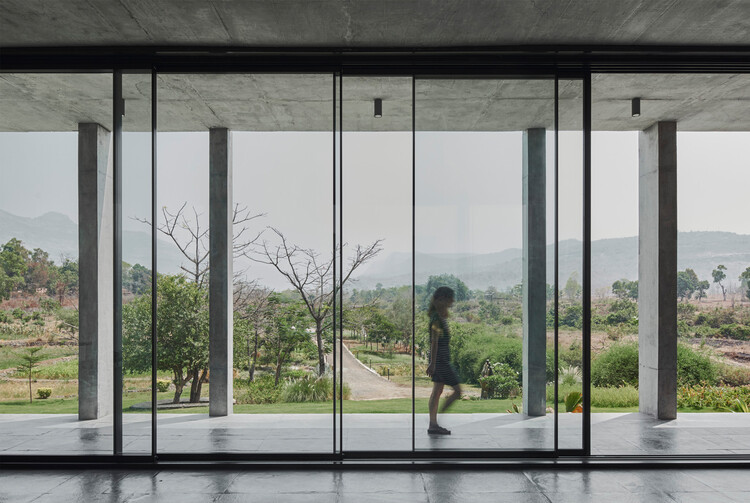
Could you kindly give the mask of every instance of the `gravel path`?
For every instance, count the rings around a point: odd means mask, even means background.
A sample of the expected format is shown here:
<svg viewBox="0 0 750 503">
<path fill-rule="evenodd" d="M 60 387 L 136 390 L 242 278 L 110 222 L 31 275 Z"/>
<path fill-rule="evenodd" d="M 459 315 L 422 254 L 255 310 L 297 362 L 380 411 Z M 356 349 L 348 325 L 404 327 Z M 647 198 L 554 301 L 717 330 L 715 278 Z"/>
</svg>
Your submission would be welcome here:
<svg viewBox="0 0 750 503">
<path fill-rule="evenodd" d="M 367 400 L 401 398 L 411 398 L 412 394 L 411 387 L 394 383 L 379 375 L 364 365 L 344 346 L 343 363 L 343 381 L 350 387 L 352 400 Z M 416 396 L 420 398 L 429 397 L 430 389 L 417 387 Z M 332 355 L 326 355 L 327 362 L 331 365 L 333 360 Z"/>
</svg>

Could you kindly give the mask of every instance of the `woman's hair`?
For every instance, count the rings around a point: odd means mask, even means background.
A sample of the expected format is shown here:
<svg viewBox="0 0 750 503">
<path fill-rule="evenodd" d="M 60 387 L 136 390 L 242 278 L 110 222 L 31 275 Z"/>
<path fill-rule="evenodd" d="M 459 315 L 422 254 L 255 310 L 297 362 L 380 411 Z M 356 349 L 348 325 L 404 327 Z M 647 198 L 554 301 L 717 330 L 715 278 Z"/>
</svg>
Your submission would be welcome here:
<svg viewBox="0 0 750 503">
<path fill-rule="evenodd" d="M 445 310 L 447 307 L 446 303 L 449 301 L 455 300 L 455 294 L 453 290 L 445 285 L 437 288 L 433 294 L 428 310 L 428 315 L 431 316 L 436 313 L 442 316 L 445 316 Z"/>
</svg>

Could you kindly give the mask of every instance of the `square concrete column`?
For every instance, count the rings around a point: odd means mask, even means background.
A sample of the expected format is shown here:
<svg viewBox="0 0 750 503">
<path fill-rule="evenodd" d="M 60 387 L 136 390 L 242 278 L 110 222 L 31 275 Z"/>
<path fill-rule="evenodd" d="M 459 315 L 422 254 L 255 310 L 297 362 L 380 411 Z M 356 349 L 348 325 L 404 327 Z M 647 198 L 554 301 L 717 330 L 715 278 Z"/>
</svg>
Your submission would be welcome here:
<svg viewBox="0 0 750 503">
<path fill-rule="evenodd" d="M 233 393 L 233 233 L 232 219 L 233 215 L 231 141 L 229 129 L 223 128 L 210 128 L 209 133 L 209 259 L 210 263 L 209 276 L 209 308 L 210 312 L 209 339 L 209 369 L 210 373 L 209 402 L 209 416 L 225 416 L 232 413 Z"/>
<path fill-rule="evenodd" d="M 675 419 L 677 410 L 677 237 L 676 122 L 658 122 L 639 134 L 639 411 L 661 419 Z"/>
<path fill-rule="evenodd" d="M 80 123 L 78 131 L 79 288 L 79 357 L 78 368 L 79 420 L 97 419 L 113 412 L 113 292 L 112 288 L 113 266 L 113 231 L 114 217 L 113 194 L 113 164 L 110 132 L 97 123 Z"/>
<path fill-rule="evenodd" d="M 546 412 L 546 130 L 542 128 L 527 129 L 523 134 L 523 331 L 523 413 L 528 416 L 543 416 Z"/>
</svg>

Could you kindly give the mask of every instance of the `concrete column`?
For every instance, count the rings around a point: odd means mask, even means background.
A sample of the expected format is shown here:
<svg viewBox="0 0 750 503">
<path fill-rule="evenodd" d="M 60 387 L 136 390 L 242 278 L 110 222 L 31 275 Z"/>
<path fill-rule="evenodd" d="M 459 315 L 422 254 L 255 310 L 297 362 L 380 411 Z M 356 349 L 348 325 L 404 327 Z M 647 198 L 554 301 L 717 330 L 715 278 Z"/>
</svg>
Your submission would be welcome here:
<svg viewBox="0 0 750 503">
<path fill-rule="evenodd" d="M 658 122 L 639 134 L 639 408 L 641 412 L 662 419 L 676 419 L 677 375 L 677 194 L 676 167 L 676 122 Z"/>
<path fill-rule="evenodd" d="M 209 154 L 209 230 L 210 250 L 209 291 L 210 314 L 209 343 L 210 399 L 209 412 L 210 416 L 225 416 L 232 413 L 233 393 L 233 249 L 233 234 L 232 221 L 233 211 L 231 150 L 230 131 L 225 128 L 211 128 L 209 132 L 210 149 Z"/>
<path fill-rule="evenodd" d="M 543 416 L 546 412 L 546 130 L 542 128 L 527 129 L 523 134 L 523 381 L 523 413 L 528 416 Z"/>
<path fill-rule="evenodd" d="M 113 412 L 113 292 L 112 288 L 113 266 L 113 229 L 114 219 L 113 196 L 113 163 L 110 145 L 110 132 L 96 123 L 80 123 L 78 131 L 78 184 L 79 242 L 79 420 L 97 419 Z"/>
</svg>

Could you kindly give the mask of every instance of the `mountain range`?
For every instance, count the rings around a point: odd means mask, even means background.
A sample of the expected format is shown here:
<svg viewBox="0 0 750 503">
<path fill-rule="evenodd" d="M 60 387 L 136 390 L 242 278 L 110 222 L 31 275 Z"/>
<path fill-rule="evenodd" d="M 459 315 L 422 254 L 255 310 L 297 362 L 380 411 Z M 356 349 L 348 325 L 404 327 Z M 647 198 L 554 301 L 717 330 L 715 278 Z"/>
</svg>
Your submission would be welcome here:
<svg viewBox="0 0 750 503">
<path fill-rule="evenodd" d="M 0 209 L 0 245 L 14 238 L 21 240 L 27 249 L 39 248 L 47 252 L 51 260 L 59 264 L 63 257 L 74 259 L 78 257 L 78 224 L 62 213 L 50 212 L 34 218 L 18 216 Z M 123 260 L 131 264 L 140 264 L 150 268 L 151 260 L 151 232 L 123 231 Z M 182 257 L 173 244 L 163 239 L 157 239 L 159 272 L 174 273 L 178 272 Z"/>
<path fill-rule="evenodd" d="M 458 277 L 472 289 L 485 289 L 490 285 L 502 290 L 521 282 L 522 272 L 522 251 L 519 247 L 494 253 L 484 254 L 434 254 L 416 253 L 415 258 L 415 280 L 417 284 L 425 283 L 431 275 L 450 273 Z M 693 268 L 701 279 L 712 281 L 711 271 L 720 263 L 726 266 L 727 281 L 736 284 L 738 275 L 750 265 L 750 235 L 722 232 L 703 231 L 699 232 L 679 232 L 678 237 L 678 269 Z M 609 287 L 618 279 L 636 279 L 638 275 L 638 237 L 628 237 L 591 241 L 592 291 Z M 379 283 L 386 287 L 411 284 L 411 253 L 393 253 L 377 263 L 373 263 L 357 280 L 356 288 L 363 289 L 373 288 Z M 577 273 L 580 283 L 582 267 L 582 242 L 577 240 L 566 240 L 559 243 L 559 276 L 561 287 L 573 273 Z M 549 284 L 553 282 L 554 248 L 550 244 L 547 248 L 547 275 Z"/>
<path fill-rule="evenodd" d="M 472 289 L 485 289 L 490 285 L 502 290 L 521 282 L 522 251 L 519 247 L 488 254 L 437 254 L 417 253 L 415 257 L 417 285 L 425 283 L 431 275 L 450 273 L 458 277 Z M 678 269 L 693 268 L 700 278 L 712 281 L 711 272 L 719 263 L 727 267 L 727 284 L 737 284 L 737 276 L 750 265 L 750 235 L 721 232 L 696 232 L 679 232 L 678 237 Z M 77 224 L 64 214 L 52 212 L 33 218 L 19 216 L 0 210 L 0 245 L 15 237 L 20 239 L 28 249 L 40 248 L 48 252 L 51 259 L 59 263 L 62 257 L 76 258 L 78 254 Z M 636 236 L 592 241 L 592 290 L 608 288 L 618 279 L 636 279 L 638 275 L 638 241 Z M 393 253 L 371 263 L 350 287 L 361 289 L 373 288 L 379 283 L 386 287 L 411 284 L 411 265 L 412 257 L 410 253 Z M 151 236 L 149 232 L 123 231 L 123 260 L 129 263 L 149 266 L 151 261 Z M 582 242 L 575 240 L 566 240 L 559 243 L 560 286 L 574 273 L 581 282 Z M 158 238 L 159 272 L 177 273 L 183 260 L 175 246 L 167 240 Z M 547 250 L 548 283 L 553 281 L 553 245 L 548 245 Z"/>
</svg>

